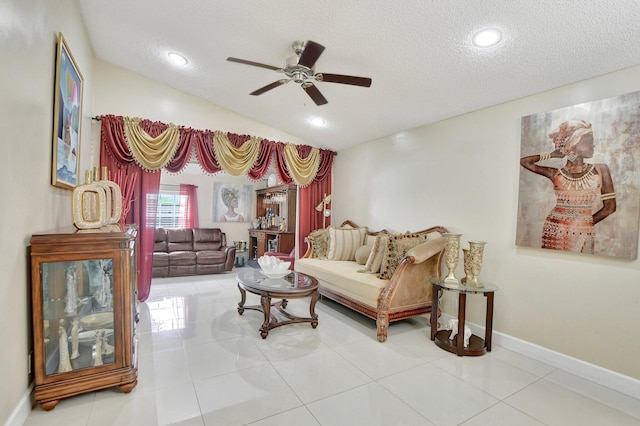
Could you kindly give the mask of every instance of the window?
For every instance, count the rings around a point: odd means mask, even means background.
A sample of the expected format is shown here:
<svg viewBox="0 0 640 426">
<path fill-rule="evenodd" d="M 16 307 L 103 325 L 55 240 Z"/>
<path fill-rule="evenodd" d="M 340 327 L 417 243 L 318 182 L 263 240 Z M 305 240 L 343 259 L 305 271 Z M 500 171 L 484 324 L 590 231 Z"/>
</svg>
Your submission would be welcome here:
<svg viewBox="0 0 640 426">
<path fill-rule="evenodd" d="M 158 195 L 156 217 L 156 228 L 176 229 L 177 228 L 185 228 L 185 216 L 184 218 L 185 207 L 188 201 L 188 197 L 185 195 L 181 195 L 179 188 L 173 189 L 161 188 Z"/>
<path fill-rule="evenodd" d="M 190 184 L 182 184 L 178 185 L 164 185 L 160 187 L 158 195 L 152 194 L 148 194 L 147 199 L 147 217 L 151 218 L 155 217 L 156 228 L 174 229 L 183 228 L 195 228 L 199 227 L 197 193 L 197 187 Z"/>
</svg>

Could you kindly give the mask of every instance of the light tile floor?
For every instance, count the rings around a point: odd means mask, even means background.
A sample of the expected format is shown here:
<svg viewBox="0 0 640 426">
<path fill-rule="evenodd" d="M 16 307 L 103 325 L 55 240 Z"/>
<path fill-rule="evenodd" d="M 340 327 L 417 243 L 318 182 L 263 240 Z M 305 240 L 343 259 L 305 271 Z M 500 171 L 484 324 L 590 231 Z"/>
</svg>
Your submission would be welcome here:
<svg viewBox="0 0 640 426">
<path fill-rule="evenodd" d="M 440 349 L 429 339 L 428 316 L 391 324 L 387 343 L 378 343 L 375 322 L 329 301 L 320 301 L 316 307 L 320 324 L 314 331 L 309 324 L 289 325 L 272 330 L 266 340 L 261 339 L 258 330 L 262 321 L 261 313 L 247 310 L 241 317 L 236 309 L 239 298 L 234 273 L 178 278 L 154 279 L 149 299 L 140 305 L 139 342 L 139 384 L 129 395 L 114 388 L 65 399 L 51 413 L 35 407 L 27 418 L 26 425 L 222 425 L 290 426 L 336 425 L 640 425 L 640 401 L 537 361 L 499 347 L 483 357 L 458 357 Z M 287 310 L 308 315 L 308 300 L 290 300 Z M 248 294 L 247 304 L 258 304 L 258 297 Z"/>
</svg>

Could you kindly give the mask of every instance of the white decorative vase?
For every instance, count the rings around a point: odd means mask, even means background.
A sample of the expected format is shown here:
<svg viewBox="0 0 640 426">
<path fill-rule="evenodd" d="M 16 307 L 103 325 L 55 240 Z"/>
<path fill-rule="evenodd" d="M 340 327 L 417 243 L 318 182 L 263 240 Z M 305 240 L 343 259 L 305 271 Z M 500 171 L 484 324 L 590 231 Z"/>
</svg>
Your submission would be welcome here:
<svg viewBox="0 0 640 426">
<path fill-rule="evenodd" d="M 445 251 L 444 255 L 445 263 L 448 269 L 447 275 L 444 279 L 444 283 L 450 283 L 455 284 L 459 283 L 458 279 L 455 276 L 455 270 L 458 264 L 459 259 L 460 245 L 460 239 L 462 234 L 444 233 L 445 243 Z"/>
<path fill-rule="evenodd" d="M 87 171 L 85 184 L 76 186 L 73 191 L 72 198 L 72 213 L 74 225 L 79 229 L 94 229 L 101 228 L 106 222 L 106 191 L 103 186 L 92 182 L 91 171 Z"/>
<path fill-rule="evenodd" d="M 105 189 L 107 197 L 106 222 L 108 224 L 119 224 L 122 214 L 122 193 L 119 185 L 112 181 L 108 180 L 108 172 L 107 167 L 102 167 L 102 178 L 99 182 Z"/>
<path fill-rule="evenodd" d="M 85 184 L 76 186 L 73 192 L 72 199 L 72 208 L 73 222 L 78 229 L 95 229 L 105 227 L 119 226 L 122 214 L 122 193 L 119 185 L 107 179 L 107 168 L 103 166 L 102 173 L 102 179 L 100 179 L 97 167 L 95 167 L 93 175 L 90 170 L 86 171 L 86 180 Z"/>
<path fill-rule="evenodd" d="M 484 286 L 479 279 L 479 275 L 482 265 L 484 248 L 487 242 L 479 241 L 469 241 L 470 248 L 469 249 L 469 265 L 471 276 L 467 280 L 467 285 L 474 286 L 480 288 Z"/>
</svg>

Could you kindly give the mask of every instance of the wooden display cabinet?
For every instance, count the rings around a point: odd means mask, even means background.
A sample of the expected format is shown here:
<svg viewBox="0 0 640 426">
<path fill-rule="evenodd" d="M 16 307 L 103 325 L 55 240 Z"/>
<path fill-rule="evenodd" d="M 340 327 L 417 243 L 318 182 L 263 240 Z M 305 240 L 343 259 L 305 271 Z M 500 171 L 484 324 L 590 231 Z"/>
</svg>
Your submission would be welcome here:
<svg viewBox="0 0 640 426">
<path fill-rule="evenodd" d="M 34 400 L 46 410 L 51 410 L 64 398 L 117 385 L 126 394 L 137 385 L 137 371 L 135 326 L 137 318 L 137 295 L 135 229 L 127 231 L 78 230 L 74 229 L 32 235 L 30 253 L 35 385 Z"/>
<path fill-rule="evenodd" d="M 271 226 L 264 229 L 251 229 L 249 233 L 249 256 L 254 259 L 261 257 L 265 252 L 270 251 L 289 253 L 295 245 L 296 212 L 297 196 L 297 187 L 294 185 L 280 185 L 256 190 L 256 217 L 258 218 L 267 216 L 267 209 L 271 209 L 274 216 L 285 219 L 285 231 L 281 231 L 278 226 Z"/>
</svg>

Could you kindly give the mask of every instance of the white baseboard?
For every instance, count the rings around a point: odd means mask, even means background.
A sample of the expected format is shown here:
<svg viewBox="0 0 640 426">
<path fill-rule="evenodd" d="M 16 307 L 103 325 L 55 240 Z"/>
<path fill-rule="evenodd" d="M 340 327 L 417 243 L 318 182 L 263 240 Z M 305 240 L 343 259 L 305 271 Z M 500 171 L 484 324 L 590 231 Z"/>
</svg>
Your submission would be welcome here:
<svg viewBox="0 0 640 426">
<path fill-rule="evenodd" d="M 563 370 L 585 379 L 640 400 L 640 380 L 633 378 L 549 349 L 494 330 L 492 334 L 492 343 L 512 351 Z M 466 323 L 477 336 L 484 336 L 485 327 L 472 323 Z M 439 319 L 442 325 L 454 316 L 443 313 Z"/>
<path fill-rule="evenodd" d="M 33 388 L 33 384 L 31 384 L 7 420 L 4 426 L 23 426 L 32 408 L 31 403 L 31 395 Z"/>
</svg>

